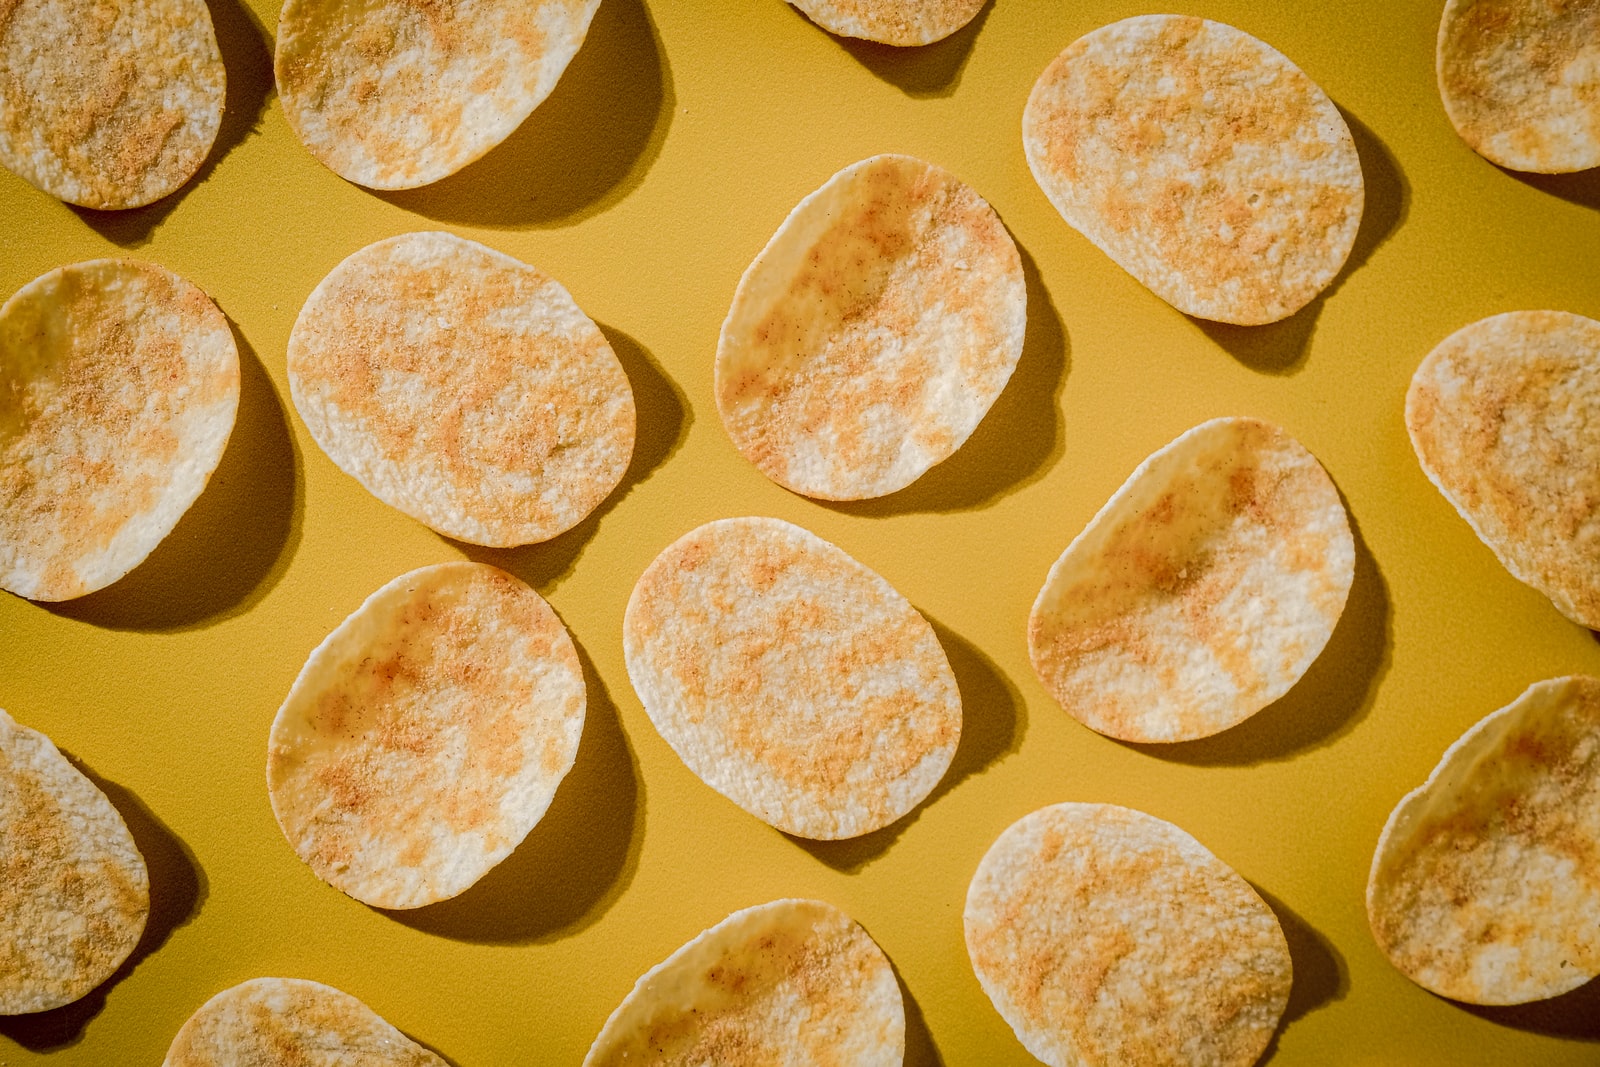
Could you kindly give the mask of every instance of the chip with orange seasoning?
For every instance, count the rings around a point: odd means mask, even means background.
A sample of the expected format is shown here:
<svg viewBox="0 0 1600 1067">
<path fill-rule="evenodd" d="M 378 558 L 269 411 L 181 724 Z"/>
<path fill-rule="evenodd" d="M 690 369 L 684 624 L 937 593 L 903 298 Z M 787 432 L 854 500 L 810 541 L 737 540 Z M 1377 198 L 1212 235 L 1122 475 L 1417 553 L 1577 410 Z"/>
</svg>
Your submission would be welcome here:
<svg viewBox="0 0 1600 1067">
<path fill-rule="evenodd" d="M 865 39 L 896 46 L 913 46 L 929 44 L 944 39 L 972 21 L 987 0 L 787 0 L 825 30 L 841 36 Z"/>
</svg>

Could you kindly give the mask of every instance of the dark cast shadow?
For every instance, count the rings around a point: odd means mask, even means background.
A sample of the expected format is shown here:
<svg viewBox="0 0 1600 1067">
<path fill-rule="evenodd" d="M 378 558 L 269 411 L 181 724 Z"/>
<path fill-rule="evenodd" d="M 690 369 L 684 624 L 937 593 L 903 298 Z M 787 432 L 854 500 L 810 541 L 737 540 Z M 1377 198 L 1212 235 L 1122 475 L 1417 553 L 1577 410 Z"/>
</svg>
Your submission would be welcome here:
<svg viewBox="0 0 1600 1067">
<path fill-rule="evenodd" d="M 908 96 L 916 98 L 949 97 L 955 92 L 980 30 L 992 5 L 986 2 L 970 22 L 944 39 L 922 46 L 901 47 L 863 39 L 839 36 L 817 26 L 818 30 L 826 33 L 857 61 L 881 80 L 895 86 Z M 798 8 L 791 8 L 800 19 L 811 22 Z"/>
<path fill-rule="evenodd" d="M 900 990 L 905 1020 L 905 1047 L 903 1061 L 904 1067 L 944 1067 L 944 1063 L 931 1034 L 920 1006 L 908 988 L 898 966 L 891 958 L 890 965 Z"/>
<path fill-rule="evenodd" d="M 449 1067 L 462 1067 L 459 1063 L 439 1050 L 434 1046 L 421 1040 L 408 1032 L 401 1030 L 402 1035 L 408 1040 L 426 1050 L 440 1060 Z"/>
<path fill-rule="evenodd" d="M 1558 174 L 1545 174 L 1516 171 L 1501 167 L 1502 171 L 1513 178 L 1541 192 L 1593 210 L 1600 211 L 1600 167 L 1577 172 Z"/>
<path fill-rule="evenodd" d="M 1286 1028 L 1316 1009 L 1343 998 L 1349 990 L 1348 968 L 1343 957 L 1330 941 L 1277 898 L 1252 883 L 1252 887 L 1275 914 L 1287 940 L 1293 968 L 1293 982 L 1287 1004 L 1277 1028 L 1258 1062 L 1269 1062 L 1278 1049 L 1279 1041 Z"/>
<path fill-rule="evenodd" d="M 1567 1039 L 1600 1042 L 1600 979 L 1593 979 L 1576 989 L 1556 997 L 1520 1005 L 1490 1006 L 1448 1001 L 1479 1017 L 1499 1025 L 1542 1035 Z"/>
</svg>

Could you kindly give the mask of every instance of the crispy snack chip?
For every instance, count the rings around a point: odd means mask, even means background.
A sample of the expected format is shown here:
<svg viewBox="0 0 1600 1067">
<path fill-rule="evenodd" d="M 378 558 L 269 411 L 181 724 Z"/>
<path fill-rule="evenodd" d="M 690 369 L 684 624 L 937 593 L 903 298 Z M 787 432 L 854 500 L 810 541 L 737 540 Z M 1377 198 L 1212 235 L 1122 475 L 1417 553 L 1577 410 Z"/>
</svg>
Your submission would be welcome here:
<svg viewBox="0 0 1600 1067">
<path fill-rule="evenodd" d="M 889 583 L 835 546 L 796 526 L 771 518 L 738 518 L 707 523 L 667 547 L 641 576 L 630 597 L 624 620 L 624 651 L 630 679 L 656 729 L 697 776 L 750 813 L 785 832 L 815 840 L 855 837 L 897 821 L 930 793 L 949 766 L 961 733 L 961 699 L 954 676 L 932 627 Z"/>
<path fill-rule="evenodd" d="M 38 188 L 69 203 L 97 209 L 120 209 L 144 206 L 176 190 L 197 172 L 215 140 L 223 115 L 226 75 L 205 0 L 8 0 L 0 6 L 0 163 Z"/>
<path fill-rule="evenodd" d="M 1147 14 L 1094 30 L 1067 47 L 1039 76 L 1022 118 L 1025 153 L 1038 184 L 1066 221 L 1158 296 L 1186 314 L 1229 323 L 1258 325 L 1289 317 L 1332 283 L 1352 249 L 1363 210 L 1364 189 L 1358 152 L 1340 112 L 1320 87 L 1278 51 L 1231 26 L 1191 17 Z"/>
<path fill-rule="evenodd" d="M 905 1018 L 899 986 L 886 956 L 859 925 L 839 909 L 818 901 L 786 899 L 738 911 L 690 941 L 644 975 L 605 1023 L 582 1067 L 613 1067 L 647 1063 L 657 1067 L 765 1067 L 776 1063 L 791 1067 L 899 1067 L 904 1056 Z"/>
<path fill-rule="evenodd" d="M 1476 152 L 1495 163 L 1514 170 L 1547 173 L 1570 172 L 1600 166 L 1600 2 L 1580 0 L 1446 0 L 1437 39 L 1436 68 L 1439 91 L 1449 119 L 1461 137 Z"/>
<path fill-rule="evenodd" d="M 1054 563 L 1028 620 L 1030 656 L 1041 682 L 1072 715 L 1098 732 L 1133 742 L 1172 742 L 1205 737 L 1239 723 L 1287 692 L 1309 667 L 1332 635 L 1354 577 L 1354 542 L 1343 505 L 1329 476 L 1306 449 L 1281 429 L 1254 419 L 1222 417 L 1195 427 L 1146 459 Z"/>
<path fill-rule="evenodd" d="M 942 169 L 908 156 L 880 155 L 847 167 L 799 203 L 742 276 L 719 339 L 714 380 L 719 413 L 736 447 L 767 476 L 795 492 L 826 499 L 846 500 L 880 496 L 908 485 L 963 444 L 1007 383 L 1022 351 L 1026 320 L 1026 291 L 1019 253 L 993 210 L 976 192 Z"/>
<path fill-rule="evenodd" d="M 323 880 L 370 906 L 393 909 L 415 908 L 460 894 L 506 857 L 540 820 L 576 757 L 585 715 L 586 691 L 578 655 L 561 621 L 538 594 L 508 573 L 484 564 L 460 562 L 428 566 L 401 576 L 375 592 L 313 651 L 271 726 L 266 777 L 274 815 L 296 853 Z"/>
<path fill-rule="evenodd" d="M 895 46 L 913 46 L 929 44 L 949 36 L 969 24 L 987 0 L 787 0 L 795 7 L 828 32 L 841 36 L 866 39 Z"/>
<path fill-rule="evenodd" d="M 239 394 L 239 361 L 229 323 L 202 291 L 175 274 L 153 264 L 107 259 L 60 267 L 28 283 L 0 307 L 0 587 L 35 600 L 56 601 L 77 597 L 111 584 L 143 561 L 199 496 L 222 455 L 235 420 Z"/>
<path fill-rule="evenodd" d="M 353 996 L 317 982 L 302 979 L 258 978 L 239 984 L 213 996 L 188 1019 L 171 1044 L 162 1067 L 425 1067 L 447 1067 L 444 1061 L 411 1040 Z"/>
<path fill-rule="evenodd" d="M 279 19 L 275 59 L 276 80 L 288 123 L 313 156 L 343 178 L 373 189 L 404 189 L 429 184 L 465 167 L 507 138 L 550 93 L 581 45 L 600 0 L 455 0 L 451 2 L 415 2 L 411 0 L 286 0 Z"/>
<path fill-rule="evenodd" d="M 1126 1064 L 1206 1064 L 1215 1067 L 1245 1067 L 1260 1058 L 1285 1008 L 1293 980 L 1288 944 L 1274 914 L 1245 880 L 1179 827 L 1143 813 L 1114 805 L 1065 803 L 1039 809 L 1010 826 L 986 853 L 969 888 L 964 915 L 967 949 L 980 984 L 1028 1051 L 1051 1067 L 1119 1067 Z"/>
<path fill-rule="evenodd" d="M 97 787 L 73 767 L 45 735 L 21 725 L 0 710 L 0 1015 L 31 1013 L 59 1007 L 83 997 L 115 972 L 140 941 L 149 911 L 148 875 L 145 863 L 120 814 Z"/>
<path fill-rule="evenodd" d="M 1464 327 L 1441 342 L 1418 366 L 1406 398 L 1406 425 L 1423 470 L 1512 575 L 1549 597 L 1563 615 L 1592 629 L 1600 629 L 1600 322 L 1563 311 L 1529 311 L 1498 314 Z"/>
<path fill-rule="evenodd" d="M 1367 887 L 1367 909 L 1374 938 L 1393 964 L 1411 980 L 1439 995 L 1475 1004 L 1516 1004 L 1560 995 L 1600 976 L 1600 683 L 1594 677 L 1574 676 L 1535 683 L 1511 704 L 1482 719 L 1450 747 L 1424 784 L 1403 798 L 1388 819 L 1376 849 Z"/>
<path fill-rule="evenodd" d="M 579 523 L 618 485 L 630 461 L 635 437 L 635 405 L 627 376 L 601 331 L 560 284 L 528 265 L 467 239 L 425 231 L 379 241 L 347 257 L 314 290 L 296 319 L 287 350 L 292 400 L 314 438 L 334 462 L 380 499 L 447 536 L 483 546 L 505 547 L 547 540 Z"/>
</svg>

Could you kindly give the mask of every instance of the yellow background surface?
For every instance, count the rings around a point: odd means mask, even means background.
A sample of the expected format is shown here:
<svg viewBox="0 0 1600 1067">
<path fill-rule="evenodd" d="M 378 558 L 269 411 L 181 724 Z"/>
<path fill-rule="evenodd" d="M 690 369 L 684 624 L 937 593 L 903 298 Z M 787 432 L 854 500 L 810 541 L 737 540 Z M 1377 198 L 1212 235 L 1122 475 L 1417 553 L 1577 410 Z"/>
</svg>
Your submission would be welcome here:
<svg viewBox="0 0 1600 1067">
<path fill-rule="evenodd" d="M 1362 889 L 1384 818 L 1463 730 L 1539 678 L 1600 670 L 1600 643 L 1506 573 L 1419 470 L 1402 425 L 1403 396 L 1414 366 L 1447 333 L 1496 311 L 1550 307 L 1600 317 L 1600 173 L 1553 179 L 1509 175 L 1471 153 L 1447 124 L 1433 82 L 1436 0 L 1316 4 L 1190 3 L 1186 12 L 1229 22 L 1278 47 L 1322 85 L 1351 121 L 1367 182 L 1367 210 L 1350 263 L 1328 294 L 1280 325 L 1236 329 L 1187 319 L 1140 286 L 1058 218 L 1027 172 L 1018 128 L 1030 85 L 1052 57 L 1081 33 L 1147 9 L 1124 2 L 998 0 L 949 42 L 905 53 L 831 38 L 778 0 L 603 0 L 586 44 L 551 97 L 510 140 L 461 174 L 419 191 L 378 195 L 339 180 L 295 142 L 271 86 L 271 1 L 210 0 L 230 83 L 219 144 L 195 181 L 156 206 L 119 214 L 71 209 L 0 171 L 0 292 L 68 261 L 124 254 L 158 261 L 204 287 L 235 325 L 244 369 L 239 421 L 211 486 L 146 563 L 106 591 L 55 606 L 0 595 L 0 704 L 77 758 L 122 810 L 151 866 L 153 909 L 147 940 L 110 986 L 48 1017 L 0 1019 L 0 1064 L 157 1064 L 184 1018 L 217 990 L 257 975 L 301 976 L 342 987 L 457 1065 L 574 1064 L 639 974 L 734 909 L 784 896 L 818 896 L 849 910 L 893 959 L 906 990 L 911 1065 L 1032 1063 L 975 983 L 960 918 L 967 882 L 992 839 L 1023 814 L 1058 800 L 1119 802 L 1179 823 L 1259 888 L 1281 917 L 1295 958 L 1295 991 L 1269 1057 L 1274 1064 L 1572 1064 L 1600 1062 L 1600 986 L 1524 1009 L 1471 1009 L 1427 995 L 1386 964 L 1367 932 Z M 510 568 L 551 600 L 584 654 L 591 708 L 577 763 L 543 822 L 503 865 L 458 899 L 410 914 L 373 911 L 323 884 L 292 854 L 272 819 L 263 780 L 268 725 L 307 653 L 372 590 L 408 569 L 465 555 Z M 317 449 L 288 400 L 285 343 L 303 299 L 341 258 L 380 237 L 436 227 L 475 238 L 553 274 L 606 332 L 630 376 L 640 409 L 638 448 L 626 481 L 595 515 L 554 541 L 509 552 L 447 542 L 370 496 Z M 1029 298 L 1027 346 L 1013 380 L 966 447 L 909 489 L 875 503 L 826 506 L 780 490 L 738 455 L 721 429 L 710 390 L 716 335 L 741 272 L 795 203 L 843 165 L 885 150 L 912 153 L 950 168 L 992 202 L 1024 253 Z M 619 629 L 631 584 L 662 546 L 702 521 L 741 514 L 776 515 L 816 531 L 886 577 L 935 623 L 962 688 L 966 728 L 952 770 L 928 802 L 891 828 L 850 843 L 806 844 L 770 829 L 700 783 L 653 730 L 626 678 Z M 1288 697 L 1217 739 L 1164 748 L 1121 744 L 1085 730 L 1051 700 L 1028 667 L 1024 620 L 1050 563 L 1143 457 L 1195 423 L 1228 413 L 1276 420 L 1319 456 L 1346 498 L 1359 539 L 1355 587 L 1329 647 Z"/>
</svg>

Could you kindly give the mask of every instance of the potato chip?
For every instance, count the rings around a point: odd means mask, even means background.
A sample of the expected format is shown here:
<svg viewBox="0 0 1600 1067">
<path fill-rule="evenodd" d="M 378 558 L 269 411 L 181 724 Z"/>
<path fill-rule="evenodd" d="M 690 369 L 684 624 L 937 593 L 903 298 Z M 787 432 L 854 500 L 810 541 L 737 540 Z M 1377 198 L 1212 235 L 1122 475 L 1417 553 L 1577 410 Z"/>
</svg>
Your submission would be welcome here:
<svg viewBox="0 0 1600 1067">
<path fill-rule="evenodd" d="M 230 988 L 212 997 L 188 1019 L 171 1044 L 162 1067 L 447 1067 L 445 1061 L 414 1042 L 353 996 L 321 983 L 302 979 L 256 978 Z"/>
<path fill-rule="evenodd" d="M 1320 87 L 1278 51 L 1231 26 L 1191 17 L 1147 14 L 1094 30 L 1067 47 L 1038 78 L 1022 119 L 1025 154 L 1038 184 L 1066 221 L 1157 295 L 1187 315 L 1249 326 L 1281 320 L 1303 307 L 1333 282 L 1352 249 L 1362 215 L 1364 191 L 1360 161 L 1350 133 L 1339 111 Z"/>
<path fill-rule="evenodd" d="M 108 586 L 137 566 L 167 536 L 207 484 L 231 434 L 238 403 L 240 375 L 237 349 L 227 320 L 202 291 L 180 277 L 154 264 L 106 259 L 57 268 L 27 284 L 0 307 L 0 587 L 35 600 L 59 602 Z"/>
<path fill-rule="evenodd" d="M 1070 714 L 1101 734 L 1136 742 L 1172 742 L 1202 738 L 1239 723 L 1287 692 L 1309 667 L 1332 635 L 1354 577 L 1354 543 L 1344 508 L 1331 479 L 1308 451 L 1280 428 L 1255 419 L 1225 418 L 1201 423 L 1146 459 L 1058 558 L 1036 600 L 1029 621 L 1030 656 L 1040 680 Z"/>
<path fill-rule="evenodd" d="M 559 284 L 534 268 L 481 245 L 446 233 L 410 233 L 370 245 L 345 259 L 314 290 L 297 318 L 288 345 L 288 370 L 293 401 L 315 440 L 334 462 L 380 499 L 447 536 L 480 545 L 505 547 L 547 540 L 579 523 L 618 485 L 630 462 L 635 436 L 635 406 L 628 378 L 603 334 Z"/>
<path fill-rule="evenodd" d="M 770 517 L 719 520 L 694 529 L 664 550 L 638 580 L 625 611 L 624 650 L 629 676 L 653 724 L 688 767 L 706 783 L 752 814 L 785 832 L 812 839 L 852 838 L 894 822 L 923 800 L 941 779 L 953 756 L 961 732 L 961 699 L 954 676 L 932 627 L 889 583 L 835 546 L 796 526 Z"/>
<path fill-rule="evenodd" d="M 275 60 L 276 79 L 286 118 L 298 138 L 319 161 L 346 180 L 374 189 L 405 189 L 430 184 L 465 167 L 507 138 L 549 94 L 583 42 L 600 0 L 453 0 L 446 2 L 403 0 L 286 0 L 279 18 Z"/>
<path fill-rule="evenodd" d="M 561 621 L 539 595 L 512 575 L 485 564 L 460 562 L 427 566 L 403 575 L 376 591 L 312 652 L 271 726 L 266 776 L 274 815 L 297 855 L 323 880 L 370 906 L 393 909 L 415 908 L 460 894 L 506 857 L 540 820 L 575 758 L 585 717 L 586 689 L 577 653 Z"/>
<path fill-rule="evenodd" d="M 201 0 L 10 0 L 0 5 L 0 163 L 38 188 L 69 203 L 97 209 L 135 208 L 164 197 L 188 181 L 204 162 L 219 130 L 224 107 L 226 76 L 207 5 Z"/>
<path fill-rule="evenodd" d="M 1514 170 L 1549 173 L 1570 172 L 1600 166 L 1600 3 L 1589 0 L 1446 0 L 1437 40 L 1436 67 L 1440 95 L 1451 123 L 1469 147 L 1494 163 Z"/>
<path fill-rule="evenodd" d="M 905 1019 L 899 986 L 886 956 L 859 925 L 837 908 L 819 901 L 787 899 L 741 910 L 696 937 L 646 973 L 608 1019 L 583 1062 L 583 1067 L 613 1067 L 646 1063 L 659 1067 L 765 1067 L 779 1063 L 788 1067 L 900 1067 L 904 1055 Z"/>
<path fill-rule="evenodd" d="M 949 36 L 969 24 L 987 0 L 788 0 L 791 4 L 824 29 L 839 36 L 861 38 L 895 46 L 913 46 L 929 44 Z"/>
<path fill-rule="evenodd" d="M 968 951 L 979 983 L 1028 1051 L 1051 1067 L 1117 1067 L 1128 1064 L 1250 1065 L 1262 1055 L 1285 1009 L 1293 979 L 1288 943 L 1273 912 L 1244 879 L 1182 829 L 1142 812 L 1107 804 L 1061 803 L 1032 812 L 1006 829 L 982 859 L 967 893 L 964 921 Z"/>
<path fill-rule="evenodd" d="M 0 709 L 0 1015 L 31 1013 L 59 1007 L 83 997 L 113 974 L 138 945 L 150 910 L 147 867 L 124 821 L 107 797 L 69 762 L 45 735 L 21 725 Z"/>
<path fill-rule="evenodd" d="M 1406 399 L 1406 425 L 1423 470 L 1512 575 L 1546 595 L 1565 616 L 1593 629 L 1600 629 L 1600 322 L 1563 311 L 1529 311 L 1498 314 L 1460 329 L 1438 345 L 1415 371 Z"/>
<path fill-rule="evenodd" d="M 848 166 L 799 203 L 742 276 L 719 339 L 715 371 L 718 411 L 736 447 L 768 477 L 799 494 L 839 500 L 881 496 L 906 486 L 962 446 L 1005 386 L 1021 354 L 1026 322 L 1026 292 L 1019 253 L 991 207 L 969 187 L 942 169 L 908 156 L 882 155 Z"/>
</svg>

